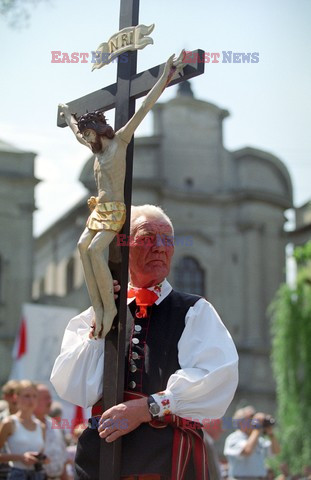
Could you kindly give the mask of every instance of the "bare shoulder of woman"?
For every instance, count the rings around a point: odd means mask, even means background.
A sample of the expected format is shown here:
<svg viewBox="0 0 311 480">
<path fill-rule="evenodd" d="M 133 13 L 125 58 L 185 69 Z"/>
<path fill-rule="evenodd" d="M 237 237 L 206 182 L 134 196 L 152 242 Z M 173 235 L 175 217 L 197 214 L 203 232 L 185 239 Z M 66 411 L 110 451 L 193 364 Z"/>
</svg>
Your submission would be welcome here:
<svg viewBox="0 0 311 480">
<path fill-rule="evenodd" d="M 4 419 L 2 420 L 4 421 L 0 422 L 0 429 L 1 427 L 6 425 L 6 428 L 8 428 L 8 425 L 12 427 L 10 428 L 14 428 L 14 419 L 13 415 L 10 415 L 8 416 Z"/>
<path fill-rule="evenodd" d="M 0 447 L 1 449 L 3 445 L 8 437 L 14 433 L 14 429 L 15 429 L 13 418 L 9 416 L 3 420 L 0 424 Z"/>
</svg>

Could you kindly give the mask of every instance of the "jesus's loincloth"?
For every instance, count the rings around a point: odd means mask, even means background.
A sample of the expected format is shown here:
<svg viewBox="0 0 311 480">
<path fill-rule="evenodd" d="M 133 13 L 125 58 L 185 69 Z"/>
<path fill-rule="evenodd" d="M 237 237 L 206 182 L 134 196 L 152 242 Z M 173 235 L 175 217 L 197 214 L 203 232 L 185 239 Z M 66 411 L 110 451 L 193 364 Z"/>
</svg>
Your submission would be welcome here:
<svg viewBox="0 0 311 480">
<path fill-rule="evenodd" d="M 91 197 L 88 201 L 88 205 L 92 211 L 85 225 L 91 230 L 100 231 L 106 230 L 110 231 L 119 232 L 124 224 L 126 216 L 126 208 L 124 202 L 108 202 L 102 203 L 98 202 L 97 198 Z"/>
</svg>

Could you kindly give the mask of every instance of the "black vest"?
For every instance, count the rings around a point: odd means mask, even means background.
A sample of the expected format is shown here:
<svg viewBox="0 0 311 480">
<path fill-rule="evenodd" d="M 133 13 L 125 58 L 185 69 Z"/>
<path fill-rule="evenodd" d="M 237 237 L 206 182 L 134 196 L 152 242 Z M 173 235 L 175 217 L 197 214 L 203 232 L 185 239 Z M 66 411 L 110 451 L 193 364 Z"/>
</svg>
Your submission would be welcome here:
<svg viewBox="0 0 311 480">
<path fill-rule="evenodd" d="M 140 318 L 130 319 L 127 324 L 127 337 L 125 381 L 125 390 L 147 394 L 156 393 L 166 388 L 168 379 L 176 370 L 180 369 L 177 346 L 185 326 L 185 317 L 188 309 L 199 300 L 199 296 L 172 291 L 160 304 L 149 307 L 151 312 L 149 318 Z M 148 473 L 160 474 L 169 476 L 171 471 L 173 429 L 169 426 L 157 430 L 148 424 L 142 424 L 137 429 L 122 437 L 122 475 L 141 474 Z M 130 305 L 131 313 L 135 314 L 136 305 L 134 301 Z"/>
<path fill-rule="evenodd" d="M 143 358 L 138 361 L 132 358 L 126 358 L 125 389 L 133 392 L 138 391 L 148 394 L 155 393 L 165 389 L 170 375 L 179 369 L 177 345 L 185 326 L 185 317 L 189 308 L 195 304 L 200 297 L 172 291 L 160 304 L 151 306 L 151 314 L 149 319 L 131 319 L 128 324 L 127 352 L 133 353 L 139 351 L 143 352 Z M 170 476 L 171 470 L 173 433 L 173 429 L 169 426 L 157 430 L 144 422 L 137 429 L 122 437 L 122 475 L 134 475 L 151 473 Z M 75 463 L 75 480 L 98 480 L 100 449 L 100 438 L 96 429 L 87 428 L 79 438 Z M 193 480 L 196 476 L 190 463 L 185 480 Z M 136 383 L 136 387 L 132 389 L 128 387 L 128 383 L 133 381 Z M 134 372 L 127 372 L 135 365 L 138 369 Z M 130 308 L 135 312 L 136 304 L 131 304 Z M 138 343 L 131 341 L 135 338 L 139 339 Z M 135 325 L 142 328 L 135 331 Z"/>
</svg>

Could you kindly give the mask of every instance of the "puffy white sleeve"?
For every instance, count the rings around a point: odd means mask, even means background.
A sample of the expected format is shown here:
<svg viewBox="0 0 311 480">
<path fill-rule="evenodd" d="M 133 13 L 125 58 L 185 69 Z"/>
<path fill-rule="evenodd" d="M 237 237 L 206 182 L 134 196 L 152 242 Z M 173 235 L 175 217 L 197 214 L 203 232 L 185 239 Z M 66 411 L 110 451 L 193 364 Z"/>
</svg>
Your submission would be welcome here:
<svg viewBox="0 0 311 480">
<path fill-rule="evenodd" d="M 86 408 L 93 405 L 99 400 L 102 395 L 102 380 L 104 356 L 104 339 L 100 339 L 96 340 L 88 338 L 92 319 L 94 315 L 92 306 L 90 308 L 72 319 L 70 321 L 65 331 L 59 356 L 56 358 L 51 375 L 50 379 L 56 391 L 61 398 L 75 404 Z"/>
<path fill-rule="evenodd" d="M 188 311 L 185 320 L 185 328 L 178 344 L 178 356 L 181 369 L 177 370 L 169 379 L 166 390 L 152 395 L 161 408 L 160 415 L 172 413 L 185 418 L 190 418 L 201 422 L 205 419 L 214 419 L 222 417 L 232 400 L 238 383 L 238 355 L 231 336 L 211 304 L 202 298 L 195 303 Z"/>
</svg>

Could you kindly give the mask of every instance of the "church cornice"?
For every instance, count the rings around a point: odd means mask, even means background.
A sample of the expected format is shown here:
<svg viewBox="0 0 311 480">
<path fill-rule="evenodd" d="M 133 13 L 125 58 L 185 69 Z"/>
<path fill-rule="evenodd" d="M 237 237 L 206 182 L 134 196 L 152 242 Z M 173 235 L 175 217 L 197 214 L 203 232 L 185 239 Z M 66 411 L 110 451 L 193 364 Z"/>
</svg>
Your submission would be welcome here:
<svg viewBox="0 0 311 480">
<path fill-rule="evenodd" d="M 164 103 L 158 102 L 154 105 L 153 109 L 154 111 L 168 108 L 171 106 L 178 105 L 185 106 L 189 109 L 190 105 L 192 109 L 203 111 L 209 111 L 214 113 L 222 120 L 231 115 L 228 110 L 220 108 L 214 104 L 203 100 L 199 100 L 195 98 L 181 95 L 182 96 L 177 96 L 168 101 Z"/>
<path fill-rule="evenodd" d="M 304 233 L 311 232 L 311 223 L 308 223 L 308 224 L 295 228 L 295 230 L 292 230 L 287 232 L 289 236 L 290 237 L 294 237 L 297 235 Z"/>
<path fill-rule="evenodd" d="M 238 349 L 239 354 L 250 354 L 258 356 L 269 356 L 271 352 L 271 348 L 266 346 L 267 345 L 259 346 L 251 346 L 243 344 L 236 343 L 237 351 Z"/>
<path fill-rule="evenodd" d="M 145 146 L 152 147 L 152 146 L 156 147 L 160 145 L 163 137 L 159 135 L 156 135 L 152 136 L 147 136 L 135 137 L 134 151 L 135 153 L 135 147 L 138 146 Z"/>
<path fill-rule="evenodd" d="M 240 394 L 242 394 L 246 396 L 246 394 L 257 395 L 264 395 L 273 399 L 275 399 L 276 394 L 275 393 L 275 388 L 273 387 L 270 388 L 268 387 L 255 386 L 253 387 L 248 386 L 239 384 L 237 391 Z"/>
<path fill-rule="evenodd" d="M 20 211 L 30 214 L 28 213 L 33 213 L 34 211 L 38 210 L 34 202 L 32 203 L 19 203 L 18 206 L 20 210 Z"/>
<path fill-rule="evenodd" d="M 258 201 L 262 203 L 266 203 L 275 205 L 275 206 L 287 209 L 292 207 L 292 202 L 282 195 L 271 192 L 263 192 L 259 190 L 251 189 L 239 189 L 232 194 L 232 198 L 237 202 L 252 201 Z"/>
<path fill-rule="evenodd" d="M 0 182 L 3 181 L 15 183 L 27 183 L 33 186 L 34 186 L 41 182 L 41 180 L 37 178 L 32 175 L 17 173 L 19 172 L 14 172 L 0 171 Z"/>
<path fill-rule="evenodd" d="M 36 153 L 29 151 L 25 151 L 16 147 L 15 146 L 0 139 L 0 155 L 3 154 L 12 154 L 16 155 L 16 154 L 25 156 L 26 155 L 30 155 L 34 157 L 36 156 Z"/>
<path fill-rule="evenodd" d="M 169 185 L 163 185 L 163 179 L 159 178 L 148 179 L 134 178 L 133 181 L 133 186 L 137 188 L 143 188 L 155 190 L 164 197 L 179 200 L 185 200 L 188 202 L 198 203 L 218 204 L 241 203 L 247 201 L 271 204 L 282 209 L 287 209 L 292 207 L 291 203 L 285 196 L 269 192 L 264 192 L 252 189 L 232 189 L 226 192 L 211 192 L 211 193 L 200 191 L 189 191 L 189 189 L 177 189 Z"/>
<path fill-rule="evenodd" d="M 205 243 L 212 245 L 215 243 L 213 238 L 209 235 L 208 235 L 201 230 L 197 229 L 185 230 L 187 229 L 175 229 L 174 232 L 174 236 L 177 237 L 189 237 L 191 238 L 196 237 L 200 239 Z"/>
<path fill-rule="evenodd" d="M 144 188 L 154 190 L 161 190 L 161 186 L 163 185 L 163 181 L 164 180 L 159 177 L 155 178 L 135 178 L 134 176 L 133 181 L 133 187 L 136 188 Z"/>
</svg>

